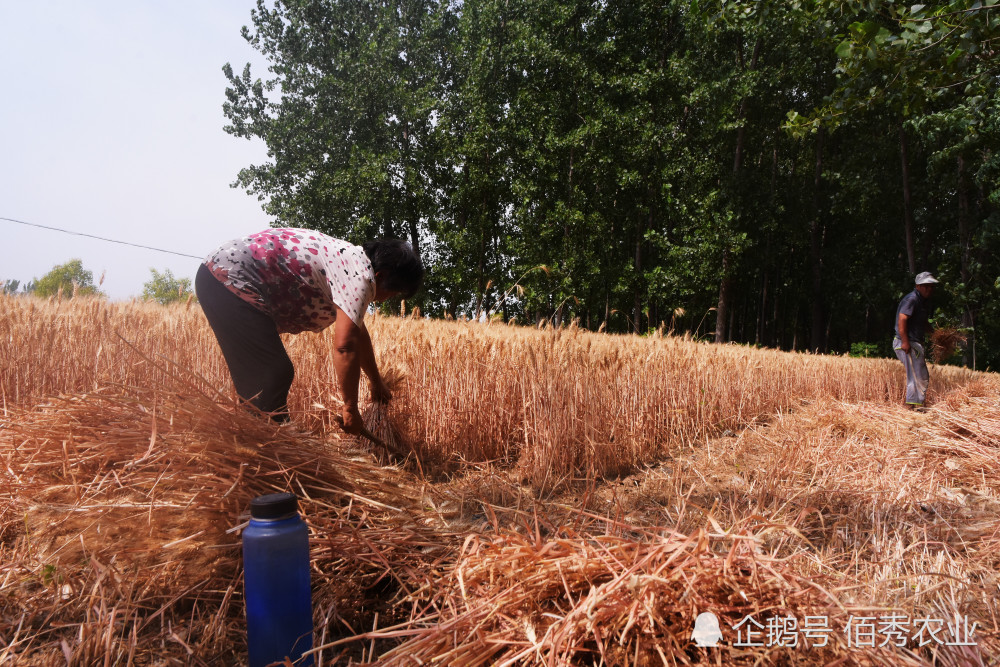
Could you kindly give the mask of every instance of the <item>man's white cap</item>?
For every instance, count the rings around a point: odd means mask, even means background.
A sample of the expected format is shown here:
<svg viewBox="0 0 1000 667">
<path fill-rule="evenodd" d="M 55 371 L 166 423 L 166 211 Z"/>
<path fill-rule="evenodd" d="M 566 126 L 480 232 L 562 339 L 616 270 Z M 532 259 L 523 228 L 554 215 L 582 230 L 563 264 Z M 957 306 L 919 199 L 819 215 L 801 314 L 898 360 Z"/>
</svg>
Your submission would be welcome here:
<svg viewBox="0 0 1000 667">
<path fill-rule="evenodd" d="M 915 278 L 915 285 L 932 284 L 936 284 L 940 282 L 933 277 L 930 272 L 922 272 L 917 274 Z"/>
</svg>

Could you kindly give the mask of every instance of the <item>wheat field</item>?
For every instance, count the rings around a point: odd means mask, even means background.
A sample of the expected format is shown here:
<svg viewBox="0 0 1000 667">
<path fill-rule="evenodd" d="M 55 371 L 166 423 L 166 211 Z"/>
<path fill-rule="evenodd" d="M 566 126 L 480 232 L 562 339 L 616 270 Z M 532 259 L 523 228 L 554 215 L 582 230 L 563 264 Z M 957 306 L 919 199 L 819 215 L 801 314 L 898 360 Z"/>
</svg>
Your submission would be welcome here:
<svg viewBox="0 0 1000 667">
<path fill-rule="evenodd" d="M 239 664 L 245 660 L 238 541 L 250 497 L 277 489 L 297 492 L 311 531 L 318 664 L 452 665 L 869 664 L 995 664 L 1000 655 L 995 603 L 1000 550 L 997 448 L 1000 444 L 1000 385 L 993 374 L 934 366 L 926 414 L 902 409 L 902 370 L 895 360 L 854 359 L 702 343 L 674 336 L 613 336 L 569 328 L 552 329 L 373 315 L 367 320 L 381 368 L 395 380 L 388 420 L 413 457 L 395 460 L 341 435 L 332 418 L 338 407 L 330 331 L 285 339 L 297 373 L 290 397 L 292 425 L 277 427 L 237 410 L 221 355 L 197 303 L 165 307 L 138 302 L 0 297 L 0 477 L 0 664 Z M 714 611 L 722 624 L 722 646 L 699 648 L 689 639 L 697 614 Z M 827 619 L 826 643 L 807 646 L 802 622 Z M 910 635 L 879 633 L 888 620 L 906 618 Z M 975 641 L 937 641 L 960 629 L 959 618 Z M 746 640 L 747 620 L 761 621 L 759 644 Z M 916 625 L 939 619 L 938 636 Z"/>
</svg>

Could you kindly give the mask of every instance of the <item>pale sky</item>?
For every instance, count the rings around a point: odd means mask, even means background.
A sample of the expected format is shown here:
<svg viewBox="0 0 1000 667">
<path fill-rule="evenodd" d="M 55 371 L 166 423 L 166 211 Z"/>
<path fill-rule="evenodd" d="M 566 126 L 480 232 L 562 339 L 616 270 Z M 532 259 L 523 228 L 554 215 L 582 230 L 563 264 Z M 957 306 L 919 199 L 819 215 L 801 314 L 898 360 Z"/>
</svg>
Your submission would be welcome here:
<svg viewBox="0 0 1000 667">
<path fill-rule="evenodd" d="M 31 0 L 0 0 L 0 216 L 203 257 L 224 241 L 270 226 L 257 198 L 230 186 L 240 168 L 267 160 L 263 144 L 239 139 L 223 131 L 226 80 L 221 67 L 228 61 L 238 73 L 250 61 L 254 77 L 267 78 L 266 63 L 240 36 L 241 25 L 249 25 L 253 0 L 174 1 L 132 0 Z M 55 266 L 78 257 L 97 280 L 104 273 L 103 291 L 116 301 L 139 295 L 153 268 L 193 279 L 199 260 L 94 240 L 0 220 L 3 243 L 0 279 L 38 279 Z"/>
</svg>

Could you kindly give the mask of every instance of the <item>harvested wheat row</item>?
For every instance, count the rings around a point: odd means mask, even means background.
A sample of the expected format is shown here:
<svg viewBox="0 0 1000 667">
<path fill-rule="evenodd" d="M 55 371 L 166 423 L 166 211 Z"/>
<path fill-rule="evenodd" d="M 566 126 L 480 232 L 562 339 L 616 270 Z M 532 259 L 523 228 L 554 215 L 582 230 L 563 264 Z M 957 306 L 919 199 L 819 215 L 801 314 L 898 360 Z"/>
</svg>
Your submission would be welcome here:
<svg viewBox="0 0 1000 667">
<path fill-rule="evenodd" d="M 878 405 L 821 401 L 736 437 L 717 440 L 713 456 L 701 449 L 670 473 L 670 490 L 642 487 L 631 508 L 618 503 L 614 520 L 568 510 L 553 524 L 535 514 L 520 531 L 471 536 L 423 615 L 407 625 L 366 633 L 355 640 L 392 639 L 403 642 L 370 664 L 546 665 L 553 664 L 812 664 L 989 665 L 1000 655 L 997 596 L 1000 586 L 1000 533 L 996 519 L 1000 498 L 1000 385 L 994 380 L 950 392 L 929 415 Z M 708 610 L 719 617 L 725 642 L 714 650 L 695 647 L 690 640 L 697 615 Z M 737 645 L 749 629 L 758 632 L 756 646 Z M 698 495 L 714 497 L 711 507 L 693 501 Z M 652 529 L 656 513 L 664 517 L 665 527 Z"/>
</svg>

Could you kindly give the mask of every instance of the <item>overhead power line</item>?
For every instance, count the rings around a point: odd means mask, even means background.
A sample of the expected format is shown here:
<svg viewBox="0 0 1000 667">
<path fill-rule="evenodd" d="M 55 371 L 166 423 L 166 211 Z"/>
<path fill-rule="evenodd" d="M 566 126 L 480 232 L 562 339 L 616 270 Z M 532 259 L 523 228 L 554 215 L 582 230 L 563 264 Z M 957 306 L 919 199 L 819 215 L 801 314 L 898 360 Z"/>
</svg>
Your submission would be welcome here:
<svg viewBox="0 0 1000 667">
<path fill-rule="evenodd" d="M 204 259 L 193 255 L 155 247 L 118 240 L 81 232 L 63 229 L 24 221 L 5 217 L 0 217 L 1 220 L 63 233 L 91 238 L 108 242 L 155 251 L 185 257 L 196 259 Z"/>
</svg>

